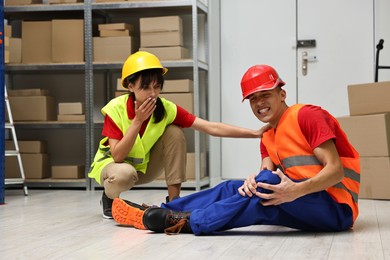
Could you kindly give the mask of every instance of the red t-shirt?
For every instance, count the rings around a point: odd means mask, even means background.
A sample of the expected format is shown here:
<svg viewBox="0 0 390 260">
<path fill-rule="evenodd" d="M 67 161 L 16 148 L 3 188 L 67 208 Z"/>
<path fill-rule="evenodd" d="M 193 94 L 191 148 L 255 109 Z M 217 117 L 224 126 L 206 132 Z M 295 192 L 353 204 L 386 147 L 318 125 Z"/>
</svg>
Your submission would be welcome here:
<svg viewBox="0 0 390 260">
<path fill-rule="evenodd" d="M 102 133 L 103 137 L 104 136 L 115 139 L 120 140 L 124 137 L 123 136 L 122 132 L 111 118 L 107 114 L 105 117 Z M 183 128 L 187 128 L 191 127 L 197 116 L 195 116 L 184 109 L 177 105 L 177 112 L 176 117 L 172 124 L 176 125 Z M 129 119 L 134 119 L 135 115 L 134 103 L 132 95 L 130 96 L 127 102 L 127 111 Z M 142 136 L 148 123 L 150 118 L 144 121 L 139 132 L 140 136 Z"/>
<path fill-rule="evenodd" d="M 337 126 L 333 120 L 331 115 L 325 110 L 318 106 L 310 105 L 304 105 L 298 113 L 298 122 L 302 132 L 308 142 L 313 150 L 320 145 L 326 141 L 332 139 L 334 140 L 339 156 L 344 157 L 353 157 L 353 151 L 349 147 L 349 143 L 347 139 L 341 134 L 341 129 Z M 260 144 L 260 149 L 262 158 L 270 157 L 262 141 Z"/>
</svg>

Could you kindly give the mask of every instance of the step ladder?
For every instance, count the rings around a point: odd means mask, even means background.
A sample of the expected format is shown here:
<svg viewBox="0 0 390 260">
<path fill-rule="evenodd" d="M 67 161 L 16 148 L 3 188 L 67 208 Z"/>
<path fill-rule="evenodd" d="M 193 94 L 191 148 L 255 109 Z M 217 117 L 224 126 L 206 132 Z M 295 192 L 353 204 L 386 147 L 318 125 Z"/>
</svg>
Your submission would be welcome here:
<svg viewBox="0 0 390 260">
<path fill-rule="evenodd" d="M 5 178 L 5 185 L 23 185 L 24 196 L 28 196 L 28 191 L 27 187 L 25 183 L 25 176 L 21 156 L 17 139 L 16 134 L 14 123 L 11 111 L 10 103 L 8 98 L 7 89 L 5 85 L 4 84 L 5 102 L 6 106 L 5 109 L 7 110 L 8 120 L 10 122 L 5 122 L 5 130 L 9 131 L 10 129 L 11 133 L 13 142 L 15 150 L 5 150 L 4 152 L 5 156 L 16 156 L 17 158 L 19 168 L 20 178 Z"/>
</svg>

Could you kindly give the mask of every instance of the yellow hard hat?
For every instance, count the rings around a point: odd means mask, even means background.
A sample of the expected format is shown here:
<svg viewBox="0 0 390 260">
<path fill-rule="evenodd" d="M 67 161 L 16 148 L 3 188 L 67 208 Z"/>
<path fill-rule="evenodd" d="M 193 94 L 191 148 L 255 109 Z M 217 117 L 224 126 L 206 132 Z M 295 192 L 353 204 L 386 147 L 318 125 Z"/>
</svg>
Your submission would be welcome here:
<svg viewBox="0 0 390 260">
<path fill-rule="evenodd" d="M 124 81 L 128 76 L 133 75 L 133 74 L 143 70 L 161 68 L 162 70 L 162 74 L 164 75 L 168 70 L 168 69 L 162 66 L 159 59 L 154 55 L 148 52 L 144 51 L 139 51 L 135 53 L 130 55 L 125 62 L 122 68 L 122 73 L 121 82 L 123 87 L 127 89 L 127 86 L 125 86 Z"/>
</svg>

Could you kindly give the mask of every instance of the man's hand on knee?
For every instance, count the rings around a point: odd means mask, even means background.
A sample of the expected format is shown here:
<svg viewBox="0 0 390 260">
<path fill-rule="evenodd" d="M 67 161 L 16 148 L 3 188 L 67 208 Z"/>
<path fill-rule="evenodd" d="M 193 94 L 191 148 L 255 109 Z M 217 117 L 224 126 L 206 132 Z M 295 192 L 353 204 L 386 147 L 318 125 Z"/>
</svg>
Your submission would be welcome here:
<svg viewBox="0 0 390 260">
<path fill-rule="evenodd" d="M 238 189 L 239 194 L 243 196 L 247 196 L 252 197 L 256 192 L 257 185 L 255 179 L 256 175 L 254 174 L 252 175 L 251 175 L 245 180 L 243 185 L 239 188 Z"/>
</svg>

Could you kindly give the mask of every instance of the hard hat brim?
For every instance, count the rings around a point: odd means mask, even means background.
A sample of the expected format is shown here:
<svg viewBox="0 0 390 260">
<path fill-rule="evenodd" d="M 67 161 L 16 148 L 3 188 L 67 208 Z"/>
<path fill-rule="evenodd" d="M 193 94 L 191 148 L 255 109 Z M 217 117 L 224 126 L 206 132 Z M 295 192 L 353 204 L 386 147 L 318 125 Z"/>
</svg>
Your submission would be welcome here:
<svg viewBox="0 0 390 260">
<path fill-rule="evenodd" d="M 251 91 L 247 92 L 245 96 L 243 97 L 242 102 L 244 102 L 251 94 L 262 91 L 272 90 L 279 86 L 281 87 L 285 85 L 285 82 L 279 78 L 278 78 L 275 84 L 264 84 L 260 86 L 256 87 L 258 88 L 253 88 Z"/>
<path fill-rule="evenodd" d="M 164 75 L 168 72 L 168 68 L 164 67 L 156 67 L 154 68 L 146 68 L 149 69 L 162 69 L 162 75 Z M 126 78 L 124 78 L 121 83 L 121 84 L 123 88 L 128 89 L 127 86 L 126 87 L 124 83 L 125 79 Z M 136 72 L 142 71 L 142 69 L 138 71 Z M 144 70 L 146 70 L 145 68 Z M 131 76 L 130 74 L 129 76 Z"/>
</svg>

